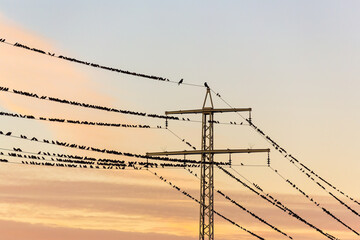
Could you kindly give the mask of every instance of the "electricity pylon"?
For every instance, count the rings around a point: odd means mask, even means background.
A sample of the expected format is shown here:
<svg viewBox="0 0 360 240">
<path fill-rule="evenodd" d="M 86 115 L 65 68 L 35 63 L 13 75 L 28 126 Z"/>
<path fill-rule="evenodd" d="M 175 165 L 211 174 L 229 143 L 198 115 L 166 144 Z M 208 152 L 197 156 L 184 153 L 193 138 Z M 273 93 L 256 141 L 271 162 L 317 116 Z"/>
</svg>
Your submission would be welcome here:
<svg viewBox="0 0 360 240">
<path fill-rule="evenodd" d="M 214 113 L 235 112 L 251 112 L 251 108 L 238 108 L 218 109 L 214 109 L 210 88 L 207 88 L 206 94 L 202 109 L 189 110 L 171 111 L 164 112 L 166 115 L 177 114 L 202 114 L 202 131 L 201 150 L 181 151 L 175 151 L 157 152 L 147 153 L 148 156 L 173 155 L 196 155 L 201 154 L 201 167 L 200 190 L 200 212 L 199 235 L 199 240 L 214 240 L 214 154 L 221 154 L 244 153 L 269 152 L 271 149 L 222 149 L 214 150 Z M 210 107 L 205 107 L 209 98 L 210 103 Z"/>
</svg>

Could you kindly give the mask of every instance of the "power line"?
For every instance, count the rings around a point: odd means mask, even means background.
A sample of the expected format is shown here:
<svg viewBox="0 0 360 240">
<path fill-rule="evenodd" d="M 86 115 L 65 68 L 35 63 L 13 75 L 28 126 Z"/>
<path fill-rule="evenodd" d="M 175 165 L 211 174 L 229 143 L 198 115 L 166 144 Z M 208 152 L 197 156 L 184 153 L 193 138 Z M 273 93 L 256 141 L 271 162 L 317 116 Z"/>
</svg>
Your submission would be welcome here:
<svg viewBox="0 0 360 240">
<path fill-rule="evenodd" d="M 325 236 L 330 239 L 339 239 L 323 231 L 310 223 L 288 208 L 279 201 L 271 196 L 270 194 L 265 193 L 261 187 L 257 184 L 251 182 L 240 174 L 234 168 L 230 168 L 244 178 L 252 185 L 259 190 L 265 194 L 262 194 L 252 188 L 246 184 L 226 170 L 220 166 L 217 167 L 222 170 L 224 172 L 229 176 L 233 178 L 247 188 L 259 196 L 273 205 L 277 207 L 284 212 L 314 229 Z M 183 142 L 184 142 L 181 137 L 180 137 L 172 131 L 171 131 L 175 137 L 176 137 Z"/>
<path fill-rule="evenodd" d="M 175 120 L 179 121 L 192 122 L 201 123 L 201 121 L 196 120 L 192 120 L 188 118 L 181 118 L 172 116 L 162 115 L 150 113 L 140 112 L 136 111 L 119 109 L 115 108 L 98 105 L 86 103 L 83 103 L 71 100 L 55 98 L 56 97 L 51 97 L 21 90 L 12 89 L 5 87 L 0 86 L 0 91 L 11 93 L 27 97 L 35 98 L 39 100 L 43 100 L 48 101 L 75 106 L 93 109 L 110 112 L 124 114 L 133 115 L 137 116 L 153 118 L 169 120 Z M 228 122 L 230 123 L 224 122 L 214 121 L 213 124 L 234 125 L 238 126 L 243 125 L 247 125 L 247 124 L 232 122 Z M 70 122 L 76 124 L 77 124 L 76 120 L 75 122 Z M 156 128 L 162 128 L 160 125 Z"/>
<path fill-rule="evenodd" d="M 337 197 L 332 193 L 325 188 L 322 184 L 317 181 L 308 173 L 302 168 L 299 167 L 295 165 L 295 167 L 296 167 L 302 172 L 318 186 L 322 189 L 337 201 L 349 210 L 354 214 L 360 217 L 360 214 L 353 209 L 344 202 Z"/>
<path fill-rule="evenodd" d="M 34 161 L 46 161 L 67 163 L 87 165 L 97 167 L 120 167 L 118 168 L 132 167 L 136 165 L 143 167 L 149 168 L 178 168 L 191 167 L 191 168 L 201 166 L 198 164 L 183 164 L 163 163 L 159 163 L 135 161 L 131 161 L 108 159 L 99 159 L 85 156 L 85 157 L 71 155 L 50 153 L 48 152 L 33 152 L 23 151 L 19 148 L 8 149 L 6 148 L 0 148 L 2 150 L 15 153 L 8 153 L 8 156 L 17 158 L 28 159 Z M 1 151 L 0 155 L 4 155 Z"/>
<path fill-rule="evenodd" d="M 319 228 L 312 224 L 308 222 L 308 221 L 301 217 L 283 204 L 275 198 L 273 197 L 269 194 L 264 192 L 260 187 L 256 189 L 261 190 L 262 194 L 248 185 L 220 166 L 216 166 L 229 176 L 241 184 L 245 187 L 265 200 L 280 209 L 284 212 L 302 222 L 328 238 L 332 240 L 339 240 L 339 239 L 330 234 L 325 232 Z"/>
<path fill-rule="evenodd" d="M 234 200 L 229 197 L 229 196 L 218 189 L 215 189 L 217 193 L 232 203 L 258 220 L 271 228 L 275 231 L 289 238 L 289 239 L 293 239 L 293 238 L 281 230 L 269 223 L 265 220 L 249 210 L 244 207 Z M 192 170 L 186 168 L 187 172 L 199 179 L 200 179 L 195 172 L 195 175 Z"/>
<path fill-rule="evenodd" d="M 87 121 L 73 120 L 58 118 L 36 117 L 32 115 L 19 114 L 15 113 L 4 112 L 0 111 L 0 116 L 4 116 L 18 118 L 36 120 L 42 121 L 46 121 L 58 123 L 64 123 L 82 125 L 99 126 L 112 127 L 127 128 L 154 129 L 159 129 L 159 126 L 155 127 L 152 127 L 148 125 L 133 124 L 117 123 L 96 122 L 91 121 Z"/>
<path fill-rule="evenodd" d="M 236 169 L 233 168 L 231 169 L 241 177 L 246 180 L 249 184 L 254 186 L 256 188 L 262 192 L 263 192 L 263 189 L 257 184 L 251 181 L 238 172 Z"/>
<path fill-rule="evenodd" d="M 0 158 L 0 163 L 5 163 L 23 165 L 33 166 L 52 167 L 65 167 L 72 168 L 98 170 L 122 170 L 120 171 L 127 170 L 148 170 L 145 168 L 138 168 L 134 165 L 133 168 L 121 168 L 105 167 L 101 168 L 91 167 L 87 167 L 87 165 L 76 164 L 66 163 L 47 161 L 40 162 L 34 161 L 28 161 L 16 162 L 8 161 L 10 160 L 4 158 Z"/>
<path fill-rule="evenodd" d="M 177 186 L 163 177 L 159 175 L 155 172 L 149 171 L 151 173 L 159 179 L 171 186 L 174 189 L 191 199 L 199 204 L 200 204 L 200 201 L 195 198 L 185 191 L 182 190 Z M 226 217 L 218 212 L 214 210 L 214 213 L 222 218 L 227 221 L 236 226 L 242 230 L 245 231 L 255 237 L 262 240 L 266 240 L 264 238 L 241 226 L 235 222 Z"/>
<path fill-rule="evenodd" d="M 232 199 L 230 197 L 219 190 L 216 190 L 216 192 L 217 192 L 226 199 L 228 200 L 244 211 L 248 213 L 255 218 L 265 224 L 272 228 L 274 230 L 278 232 L 291 239 L 293 238 L 274 226 L 270 224 L 260 217 L 250 211 Z M 190 147 L 194 148 L 190 143 L 183 138 L 182 138 L 177 134 L 168 128 L 166 129 L 171 132 L 176 138 L 185 143 Z M 196 173 L 193 173 L 190 169 L 186 169 L 188 172 L 194 176 L 199 179 L 199 178 Z M 259 165 L 255 165 L 255 166 L 259 166 Z M 233 166 L 232 164 L 230 167 Z M 263 165 L 261 165 L 261 166 L 265 166 Z"/>
<path fill-rule="evenodd" d="M 290 154 L 287 153 L 287 151 L 274 141 L 259 128 L 253 124 L 251 117 L 251 115 L 248 119 L 242 116 L 240 113 L 236 112 L 239 116 L 247 122 L 248 122 L 251 127 L 267 141 L 288 160 L 294 165 L 297 167 L 295 163 L 295 162 L 299 164 L 305 169 L 309 172 L 308 173 L 315 176 L 327 185 L 329 186 L 338 192 L 352 201 L 360 205 L 360 202 L 359 202 L 354 198 L 345 193 L 326 180 L 309 168 L 302 163 Z M 228 102 L 223 99 L 219 93 L 217 93 L 212 89 L 210 90 L 215 93 L 216 93 L 216 97 L 217 95 L 225 104 L 231 108 L 233 108 Z M 325 190 L 323 187 L 322 188 Z"/>
<path fill-rule="evenodd" d="M 0 91 L 2 91 L 16 94 L 28 97 L 55 102 L 65 104 L 82 107 L 100 110 L 111 112 L 114 112 L 124 114 L 134 115 L 146 117 L 165 119 L 174 120 L 182 120 L 176 117 L 169 116 L 154 114 L 150 114 L 143 112 L 141 112 L 126 110 L 119 109 L 108 107 L 92 104 L 85 103 L 81 103 L 76 101 L 69 100 L 56 98 L 43 95 L 39 95 L 35 93 L 28 92 L 14 89 L 10 89 L 7 87 L 1 87 L 0 85 Z"/>
<path fill-rule="evenodd" d="M 38 139 L 35 137 L 30 138 L 25 135 L 16 136 L 11 133 L 13 132 L 9 132 L 5 134 L 1 131 L 0 130 L 0 135 L 6 136 L 7 137 L 11 137 L 24 140 L 48 144 L 64 147 L 89 151 L 93 151 L 93 152 L 110 154 L 136 158 L 149 159 L 161 161 L 177 162 L 186 163 L 190 163 L 199 164 L 202 162 L 200 161 L 183 159 L 179 159 L 164 157 L 147 156 L 147 155 L 132 153 L 125 152 L 121 152 L 116 150 L 102 149 L 97 148 L 84 145 L 80 145 L 73 143 L 64 142 L 56 140 Z M 215 165 L 219 164 L 224 165 L 228 165 L 228 163 L 218 162 L 215 163 Z"/>
<path fill-rule="evenodd" d="M 95 163 L 101 163 L 98 165 L 109 165 L 114 166 L 121 165 L 125 166 L 125 162 L 126 163 L 130 162 L 127 160 L 123 160 L 103 158 L 98 158 L 85 156 L 81 156 L 72 154 L 67 154 L 53 153 L 42 151 L 37 152 L 23 151 L 22 149 L 18 148 L 9 149 L 7 148 L 0 148 L 0 150 L 8 151 L 10 152 L 14 152 L 18 154 L 29 154 L 32 156 L 31 159 L 37 159 L 37 160 L 45 159 L 45 157 L 51 157 L 51 161 L 56 161 L 53 159 L 71 159 L 89 161 Z M 139 164 L 145 166 L 152 167 L 150 168 L 155 168 L 167 166 L 167 167 L 171 166 L 175 166 L 183 168 L 184 167 L 199 167 L 199 164 L 188 164 L 184 163 L 184 164 L 161 163 L 148 162 L 130 161 L 131 164 Z M 41 156 L 41 159 L 40 158 L 35 156 Z M 152 162 L 152 159 L 148 160 Z M 106 163 L 108 164 L 103 164 Z"/>
<path fill-rule="evenodd" d="M 196 147 L 191 144 L 191 143 L 187 141 L 183 138 L 182 138 L 174 132 L 167 127 L 166 128 L 170 133 L 183 142 L 189 147 L 195 150 L 196 150 Z"/>
<path fill-rule="evenodd" d="M 292 156 L 290 155 L 287 157 L 290 157 L 289 161 L 300 171 L 307 176 L 307 178 L 314 182 L 314 183 L 327 193 L 341 204 L 343 205 L 351 211 L 355 214 L 358 215 L 355 211 L 352 211 L 354 209 L 352 209 L 342 201 L 329 191 L 325 187 L 325 186 L 318 181 L 317 181 L 311 176 L 315 176 L 323 182 L 325 182 L 326 183 L 324 179 L 323 179 L 318 175 L 301 163 L 296 159 Z M 335 188 L 335 191 L 336 190 L 344 196 L 345 196 L 354 202 L 358 204 L 359 204 L 356 200 L 351 197 L 338 189 Z M 300 165 L 300 167 L 295 164 L 295 162 L 299 163 Z"/>
<path fill-rule="evenodd" d="M 5 44 L 6 44 L 23 49 L 24 49 L 38 53 L 48 56 L 53 57 L 64 60 L 77 63 L 96 68 L 114 72 L 144 78 L 154 80 L 181 85 L 186 85 L 196 87 L 203 87 L 205 86 L 196 84 L 192 83 L 188 83 L 182 81 L 184 80 L 178 81 L 174 81 L 164 77 L 162 77 L 151 75 L 133 72 L 112 67 L 110 67 L 98 64 L 85 61 L 76 59 L 77 58 L 67 57 L 62 55 L 58 55 L 52 52 L 42 50 L 37 48 L 29 47 L 25 45 L 18 42 L 17 41 L 15 44 L 5 41 L 0 41 Z"/>
<path fill-rule="evenodd" d="M 291 181 L 288 179 L 287 179 L 276 170 L 271 167 L 270 167 L 277 175 L 281 177 L 284 181 L 290 185 L 304 196 L 311 202 L 316 206 L 320 208 L 321 210 L 330 216 L 345 227 L 354 233 L 359 236 L 360 234 L 355 230 L 341 220 L 328 210 L 325 208 L 321 206 L 321 204 L 316 201 L 302 190 L 296 185 Z"/>
</svg>

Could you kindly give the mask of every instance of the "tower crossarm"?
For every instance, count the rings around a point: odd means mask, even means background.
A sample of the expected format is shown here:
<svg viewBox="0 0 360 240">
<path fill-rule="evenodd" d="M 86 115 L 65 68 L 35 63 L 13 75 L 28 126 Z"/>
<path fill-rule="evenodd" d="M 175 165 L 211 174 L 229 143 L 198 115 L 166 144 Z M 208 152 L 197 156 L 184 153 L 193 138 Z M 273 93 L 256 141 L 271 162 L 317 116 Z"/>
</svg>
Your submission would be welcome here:
<svg viewBox="0 0 360 240">
<path fill-rule="evenodd" d="M 168 111 L 165 112 L 166 115 L 179 114 L 205 114 L 216 113 L 235 112 L 250 112 L 253 110 L 250 108 L 221 108 L 215 109 L 210 107 L 206 107 L 202 109 L 186 110 Z"/>
<path fill-rule="evenodd" d="M 269 153 L 270 151 L 270 149 L 218 149 L 216 150 L 203 150 L 175 151 L 156 152 L 146 153 L 147 156 L 151 156 L 172 155 L 190 155 L 209 154 L 221 154 L 240 153 L 265 153 L 263 152 Z"/>
</svg>

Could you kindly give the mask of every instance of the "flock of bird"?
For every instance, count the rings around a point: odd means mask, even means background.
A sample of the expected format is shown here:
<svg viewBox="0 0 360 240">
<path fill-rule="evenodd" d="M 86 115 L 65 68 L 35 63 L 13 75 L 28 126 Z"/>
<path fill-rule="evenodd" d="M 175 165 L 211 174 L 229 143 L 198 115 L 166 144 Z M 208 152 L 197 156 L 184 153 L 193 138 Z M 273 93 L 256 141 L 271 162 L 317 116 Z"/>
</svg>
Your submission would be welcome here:
<svg viewBox="0 0 360 240">
<path fill-rule="evenodd" d="M 291 239 L 293 239 L 293 238 L 276 227 L 272 225 L 265 220 L 258 216 L 254 213 L 250 211 L 243 206 L 239 204 L 239 203 L 232 199 L 227 195 L 221 191 L 220 190 L 216 190 L 216 192 L 220 194 L 223 197 L 232 203 L 258 220 L 268 226 L 274 230 Z M 187 171 L 194 176 L 198 178 L 197 174 L 192 171 L 191 169 L 187 168 L 186 169 Z"/>
<path fill-rule="evenodd" d="M 255 214 L 248 210 L 237 202 L 229 197 L 229 196 L 224 194 L 224 193 L 219 190 L 217 190 L 217 192 L 232 203 L 234 204 L 251 215 L 252 216 L 257 219 L 261 222 L 265 224 L 271 228 L 275 231 L 278 232 L 283 235 L 289 238 L 289 239 L 293 239 L 292 237 L 287 234 L 276 227 L 270 224 L 266 221 Z"/>
<path fill-rule="evenodd" d="M 332 213 L 330 211 L 323 207 L 316 201 L 302 190 L 296 185 L 288 179 L 286 179 L 281 175 L 280 175 L 279 171 L 272 168 L 270 168 L 274 171 L 283 179 L 295 189 L 308 199 L 309 201 L 313 203 L 318 207 L 324 212 L 331 217 L 340 223 L 345 227 L 352 231 L 354 233 L 359 236 L 359 233 L 348 225 L 346 224 L 337 217 Z M 360 216 L 357 212 L 353 210 L 358 216 Z M 345 204 L 345 206 L 346 206 L 351 209 L 350 207 Z"/>
<path fill-rule="evenodd" d="M 25 135 L 20 135 L 20 137 L 12 135 L 12 132 L 8 132 L 4 134 L 4 132 L 0 131 L 0 135 L 19 138 L 32 141 L 36 141 L 44 143 L 66 147 L 83 150 L 92 151 L 100 153 L 103 153 L 123 156 L 130 157 L 155 160 L 173 162 L 187 163 L 196 164 L 201 164 L 201 161 L 185 159 L 170 158 L 168 157 L 149 156 L 141 154 L 130 153 L 126 152 L 116 151 L 118 150 L 101 149 L 93 147 L 71 143 L 63 142 L 56 140 L 49 140 L 45 139 L 41 140 L 34 137 L 32 138 L 28 137 Z M 228 165 L 228 163 L 226 162 L 215 162 L 214 165 Z"/>
<path fill-rule="evenodd" d="M 169 181 L 165 178 L 163 176 L 159 175 L 155 172 L 149 171 L 150 172 L 161 180 L 169 185 L 174 189 L 181 193 L 185 196 L 200 204 L 200 201 L 198 200 L 188 193 L 186 191 L 182 190 L 177 186 L 170 181 Z M 214 210 L 213 212 L 217 215 L 221 217 L 227 221 L 245 231 L 261 240 L 265 240 L 265 239 L 241 226 L 235 222 L 226 217 Z"/>
<path fill-rule="evenodd" d="M 171 81 L 167 78 L 159 77 L 157 76 L 144 74 L 133 72 L 128 71 L 117 68 L 109 67 L 101 65 L 94 63 L 84 61 L 73 58 L 60 55 L 57 55 L 54 53 L 47 52 L 47 53 L 43 50 L 38 49 L 36 48 L 32 48 L 20 43 L 16 42 L 13 46 L 25 49 L 43 54 L 47 54 L 51 56 L 55 57 L 69 61 L 78 63 L 93 67 L 120 73 L 130 75 L 161 81 Z"/>
<path fill-rule="evenodd" d="M 172 168 L 177 167 L 181 168 L 188 167 L 195 168 L 200 167 L 200 164 L 183 164 L 163 163 L 159 163 L 136 161 L 129 161 L 109 159 L 98 159 L 91 157 L 84 157 L 75 155 L 59 154 L 52 153 L 39 151 L 38 153 L 34 153 L 22 152 L 21 148 L 13 148 L 13 150 L 8 150 L 16 153 L 9 152 L 6 156 L 15 158 L 28 159 L 21 162 L 24 164 L 40 165 L 53 166 L 74 167 L 87 168 L 93 168 L 100 169 L 98 168 L 109 169 L 115 169 L 136 168 L 140 169 L 145 168 L 166 168 L 170 167 Z M 0 152 L 0 155 L 4 156 L 4 152 Z M 3 159 L 7 162 L 9 160 Z"/>
<path fill-rule="evenodd" d="M 118 160 L 106 159 L 98 159 L 90 157 L 82 157 L 77 155 L 57 154 L 48 152 L 44 152 L 40 151 L 36 154 L 47 156 L 56 156 L 58 157 L 53 157 L 49 160 L 45 158 L 30 154 L 22 154 L 22 149 L 13 147 L 13 151 L 17 153 L 8 153 L 8 157 L 13 157 L 27 159 L 20 162 L 23 164 L 30 165 L 43 166 L 64 167 L 73 168 L 106 169 L 119 169 L 123 170 L 129 168 L 136 170 L 140 170 L 145 169 L 163 167 L 161 168 L 170 167 L 179 167 L 183 168 L 190 167 L 200 167 L 200 164 L 181 164 L 163 163 L 135 162 L 137 161 L 127 162 Z M 199 201 L 186 192 L 182 190 L 164 178 L 160 176 L 160 179 L 168 184 L 186 196 L 190 198 L 199 203 Z M 218 215 L 231 223 L 236 226 L 259 238 L 260 239 L 264 239 L 242 227 L 233 221 L 214 211 L 214 213 Z M 249 211 L 247 210 L 250 214 L 257 217 L 261 221 L 265 223 L 266 222 Z M 10 162 L 6 159 L 0 158 L 0 162 Z M 0 152 L 0 155 L 4 156 L 4 152 Z M 8 136 L 12 135 L 10 131 L 7 135 Z M 272 227 L 276 230 L 278 228 Z M 65 159 L 62 158 L 69 157 Z M 87 161 L 82 159 L 87 159 Z"/>
<path fill-rule="evenodd" d="M 200 121 L 195 121 L 188 118 L 181 118 L 173 116 L 155 114 L 135 111 L 118 109 L 114 108 L 97 105 L 85 103 L 80 103 L 80 102 L 63 99 L 61 99 L 53 97 L 49 97 L 44 95 L 40 95 L 40 97 L 38 94 L 20 90 L 12 89 L 7 88 L 9 87 L 1 87 L 0 85 L 0 91 L 9 92 L 16 94 L 17 94 L 28 97 L 36 98 L 42 100 L 46 100 L 64 104 L 94 109 L 101 110 L 109 112 L 113 112 L 117 113 L 133 115 L 145 117 L 156 118 L 168 120 L 189 121 L 194 122 L 198 122 Z M 218 121 L 213 121 L 213 123 L 224 124 L 228 124 L 241 125 L 244 123 L 237 124 L 236 122 L 226 123 L 222 123 Z M 158 126 L 159 129 L 162 126 Z"/>
<path fill-rule="evenodd" d="M 56 122 L 63 123 L 78 124 L 82 125 L 101 126 L 113 127 L 130 128 L 151 128 L 149 125 L 131 124 L 111 123 L 99 122 L 72 120 L 55 118 L 37 117 L 36 117 L 32 115 L 28 115 L 12 113 L 4 112 L 0 112 L 0 116 L 16 117 L 17 118 L 31 119 L 45 121 Z"/>
<path fill-rule="evenodd" d="M 30 138 L 25 135 L 20 135 L 20 138 L 28 140 L 41 142 L 49 144 L 57 145 L 59 146 L 73 148 L 83 150 L 91 151 L 116 155 L 139 158 L 147 159 L 151 159 L 163 161 L 167 161 L 187 163 L 195 163 L 200 164 L 200 161 L 190 160 L 176 159 L 165 157 L 148 156 L 140 154 L 136 154 L 132 153 L 122 152 L 115 150 L 101 149 L 93 147 L 71 143 L 63 142 L 55 140 L 46 140 L 48 139 L 38 140 L 36 137 Z M 0 130 L 0 135 L 8 136 L 8 137 L 12 136 L 12 132 L 8 132 L 5 134 L 1 131 Z M 14 136 L 12 137 L 16 137 L 18 136 Z"/>
<path fill-rule="evenodd" d="M 182 139 L 183 142 L 194 150 L 196 150 L 196 147 L 194 146 L 189 142 L 184 139 Z"/>
<path fill-rule="evenodd" d="M 252 192 L 279 209 L 303 223 L 312 228 L 323 235 L 332 240 L 337 240 L 339 239 L 325 232 L 319 228 L 314 225 L 310 223 L 306 220 L 287 207 L 275 198 L 270 195 L 259 188 L 260 192 L 257 191 L 238 178 L 222 167 L 220 166 L 216 166 L 220 169 L 226 174 L 241 184 Z"/>
<path fill-rule="evenodd" d="M 287 153 L 288 152 L 268 136 L 260 129 L 247 119 L 246 120 L 250 123 L 248 124 L 252 127 L 259 133 L 267 140 L 271 143 L 273 147 L 277 150 L 291 163 L 310 179 L 317 185 L 319 186 L 335 199 L 339 201 L 337 202 L 343 203 L 342 201 L 337 198 L 329 191 L 322 185 L 311 176 L 313 176 L 317 177 L 319 179 L 324 183 L 352 201 L 359 205 L 360 205 L 360 204 L 357 200 L 350 196 L 346 194 L 342 191 L 327 181 L 312 170 L 306 166 L 293 156 L 292 155 Z M 354 212 L 352 209 L 345 204 L 347 208 L 353 212 Z M 300 166 L 299 168 L 297 164 L 301 165 Z"/>
<path fill-rule="evenodd" d="M 33 48 L 25 45 L 18 42 L 14 43 L 16 44 L 7 43 L 14 46 L 39 53 L 47 55 L 72 62 L 73 62 L 89 66 L 106 70 L 134 76 L 140 77 L 166 82 L 172 82 L 177 83 L 173 81 L 170 81 L 170 79 L 162 77 L 151 75 L 139 73 L 127 71 L 128 70 L 123 70 L 118 68 L 110 67 L 98 64 L 85 61 L 76 59 L 76 58 L 67 57 L 62 55 L 56 55 L 55 53 L 47 52 L 43 50 L 37 48 Z M 179 86 L 180 85 L 183 84 L 183 78 L 177 82 Z M 209 85 L 205 81 L 204 86 L 205 87 L 209 89 Z M 0 42 L 4 42 L 7 40 L 0 38 Z M 191 84 L 189 85 L 199 86 L 201 85 Z M 219 93 L 215 94 L 220 97 Z"/>
<path fill-rule="evenodd" d="M 162 115 L 154 114 L 150 114 L 143 112 L 139 112 L 127 110 L 118 109 L 91 104 L 76 102 L 78 101 L 71 101 L 69 100 L 56 98 L 43 95 L 40 96 L 37 94 L 29 92 L 13 89 L 12 90 L 6 87 L 0 87 L 0 91 L 9 92 L 29 97 L 31 97 L 43 100 L 47 100 L 55 102 L 77 106 L 105 111 L 112 112 L 141 116 L 144 116 L 153 118 L 157 118 L 175 120 L 182 120 L 177 117 Z"/>
<path fill-rule="evenodd" d="M 271 168 L 274 171 L 283 179 L 294 188 L 297 190 L 309 200 L 315 204 L 316 206 L 320 207 L 323 211 L 327 213 L 336 220 L 340 222 L 346 227 L 351 230 L 358 235 L 360 234 L 358 233 L 349 227 L 345 224 L 344 225 L 341 221 L 328 211 L 320 206 L 320 204 L 318 203 L 312 198 L 303 191 L 297 186 L 288 179 L 286 179 L 281 175 L 280 175 L 279 171 Z M 302 171 L 310 178 L 320 187 L 324 190 L 330 195 L 334 198 L 341 204 L 353 213 L 359 217 L 360 217 L 360 214 L 352 208 L 342 201 L 337 197 L 329 191 L 327 191 L 325 187 L 320 183 L 311 177 L 311 175 L 305 172 L 303 168 L 299 169 Z"/>
</svg>

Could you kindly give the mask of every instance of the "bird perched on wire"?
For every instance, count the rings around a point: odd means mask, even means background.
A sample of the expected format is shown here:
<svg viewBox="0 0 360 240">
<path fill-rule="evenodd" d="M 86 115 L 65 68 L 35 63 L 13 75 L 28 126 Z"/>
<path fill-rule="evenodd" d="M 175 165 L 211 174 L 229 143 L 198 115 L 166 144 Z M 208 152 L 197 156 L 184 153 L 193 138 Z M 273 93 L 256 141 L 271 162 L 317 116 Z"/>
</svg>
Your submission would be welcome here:
<svg viewBox="0 0 360 240">
<path fill-rule="evenodd" d="M 206 81 L 204 84 L 204 85 L 206 88 L 210 88 L 209 87 L 207 83 Z"/>
<path fill-rule="evenodd" d="M 5 135 L 8 136 L 9 136 L 13 133 L 11 132 L 9 132 Z"/>
<path fill-rule="evenodd" d="M 183 83 L 183 79 L 181 79 L 178 83 L 178 85 L 182 84 Z"/>
</svg>

